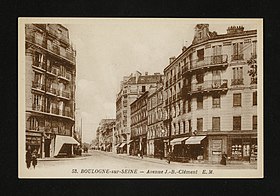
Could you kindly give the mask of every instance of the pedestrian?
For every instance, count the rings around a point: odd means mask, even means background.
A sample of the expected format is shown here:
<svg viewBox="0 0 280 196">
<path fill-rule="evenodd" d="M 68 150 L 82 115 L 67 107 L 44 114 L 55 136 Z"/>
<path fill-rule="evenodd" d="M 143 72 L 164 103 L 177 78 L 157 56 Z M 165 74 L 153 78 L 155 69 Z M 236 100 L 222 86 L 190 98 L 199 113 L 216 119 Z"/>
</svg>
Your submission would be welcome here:
<svg viewBox="0 0 280 196">
<path fill-rule="evenodd" d="M 171 159 L 172 153 L 169 149 L 167 156 L 167 161 L 169 165 L 171 161 Z"/>
<path fill-rule="evenodd" d="M 27 169 L 29 169 L 31 165 L 31 162 L 32 158 L 31 160 L 32 156 L 30 146 L 29 146 L 26 152 L 26 161 Z"/>
<path fill-rule="evenodd" d="M 37 165 L 37 150 L 35 149 L 32 154 L 32 164 L 35 170 L 35 166 Z"/>
<path fill-rule="evenodd" d="M 163 151 L 161 149 L 159 150 L 160 160 L 162 160 L 163 156 Z"/>
<path fill-rule="evenodd" d="M 225 152 L 222 154 L 222 157 L 220 163 L 220 164 L 225 165 L 226 165 L 227 155 Z"/>
</svg>

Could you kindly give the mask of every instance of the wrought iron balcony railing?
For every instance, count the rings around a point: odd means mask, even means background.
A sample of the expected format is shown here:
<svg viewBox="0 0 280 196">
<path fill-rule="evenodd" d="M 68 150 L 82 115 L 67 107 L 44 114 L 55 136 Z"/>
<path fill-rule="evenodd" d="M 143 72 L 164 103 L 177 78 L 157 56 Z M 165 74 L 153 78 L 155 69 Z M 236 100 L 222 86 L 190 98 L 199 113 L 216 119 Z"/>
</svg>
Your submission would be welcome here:
<svg viewBox="0 0 280 196">
<path fill-rule="evenodd" d="M 34 81 L 32 81 L 32 88 L 38 89 L 44 91 L 45 89 L 45 85 L 42 84 Z"/>
<path fill-rule="evenodd" d="M 58 96 L 65 98 L 70 99 L 70 92 L 62 90 L 59 90 L 58 92 Z"/>
<path fill-rule="evenodd" d="M 224 89 L 228 88 L 228 80 L 224 79 L 220 80 L 214 80 L 204 81 L 203 83 L 199 84 L 190 84 L 192 85 L 187 88 L 190 89 L 190 92 L 208 91 L 215 90 Z"/>
<path fill-rule="evenodd" d="M 46 89 L 47 92 L 52 94 L 55 95 L 56 95 L 57 91 L 56 89 L 49 86 L 47 86 Z"/>
<path fill-rule="evenodd" d="M 244 60 L 244 54 L 234 54 L 236 55 L 232 55 L 231 58 L 232 61 L 239 60 Z"/>
<path fill-rule="evenodd" d="M 216 55 L 214 56 L 209 56 L 202 58 L 189 61 L 191 62 L 186 62 L 182 69 L 182 73 L 186 73 L 187 71 L 191 71 L 197 69 L 203 68 L 205 67 L 221 65 L 229 63 L 228 62 L 228 56 L 226 55 Z"/>
<path fill-rule="evenodd" d="M 243 85 L 244 84 L 243 81 L 245 79 L 241 78 L 239 79 L 231 79 L 231 85 Z"/>
</svg>

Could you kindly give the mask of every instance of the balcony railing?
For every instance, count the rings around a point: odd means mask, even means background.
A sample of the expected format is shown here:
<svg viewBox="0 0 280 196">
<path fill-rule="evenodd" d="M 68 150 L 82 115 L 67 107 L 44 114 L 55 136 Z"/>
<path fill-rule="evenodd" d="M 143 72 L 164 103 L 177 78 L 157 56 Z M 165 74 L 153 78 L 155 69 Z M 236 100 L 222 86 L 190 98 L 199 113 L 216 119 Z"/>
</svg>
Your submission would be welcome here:
<svg viewBox="0 0 280 196">
<path fill-rule="evenodd" d="M 232 61 L 239 60 L 244 60 L 244 54 L 234 54 L 236 55 L 232 55 L 231 58 Z"/>
<path fill-rule="evenodd" d="M 56 68 L 50 67 L 48 69 L 47 67 L 47 72 L 53 74 L 53 75 L 57 75 L 58 74 L 58 70 Z"/>
<path fill-rule="evenodd" d="M 60 73 L 58 74 L 59 78 L 69 81 L 71 80 L 71 74 L 69 73 L 64 73 L 66 74 Z"/>
<path fill-rule="evenodd" d="M 44 106 L 40 104 L 39 105 L 33 104 L 32 105 L 32 110 L 42 112 L 49 114 L 59 115 L 67 117 L 73 118 L 73 113 L 68 109 L 64 109 L 62 110 L 56 107 L 46 107 L 44 110 Z"/>
<path fill-rule="evenodd" d="M 27 34 L 26 37 L 26 41 L 28 41 L 38 45 L 42 47 L 46 48 L 47 44 L 46 45 L 45 39 L 41 39 L 35 36 L 35 33 L 29 33 L 31 34 Z"/>
<path fill-rule="evenodd" d="M 43 112 L 44 110 L 43 109 L 43 105 L 38 104 L 38 105 L 36 104 L 32 104 L 32 110 L 39 111 Z"/>
<path fill-rule="evenodd" d="M 210 66 L 214 66 L 226 64 L 228 63 L 228 56 L 226 55 L 216 55 L 214 56 L 209 56 L 199 59 L 192 60 L 184 65 L 182 69 L 182 73 L 186 73 L 185 72 Z"/>
<path fill-rule="evenodd" d="M 256 53 L 252 53 L 251 57 L 254 59 L 257 59 L 257 54 Z"/>
<path fill-rule="evenodd" d="M 251 83 L 249 84 L 257 84 L 257 78 L 251 78 Z"/>
<path fill-rule="evenodd" d="M 56 95 L 57 91 L 56 89 L 49 86 L 47 86 L 46 89 L 47 92 L 52 94 L 55 95 Z"/>
<path fill-rule="evenodd" d="M 38 89 L 44 91 L 45 89 L 45 85 L 42 84 L 34 81 L 32 81 L 32 88 Z"/>
<path fill-rule="evenodd" d="M 228 88 L 228 80 L 224 79 L 222 80 L 214 80 L 204 81 L 203 83 L 199 84 L 191 84 L 191 87 L 189 87 L 191 92 L 207 91 L 223 89 Z"/>
<path fill-rule="evenodd" d="M 58 96 L 65 98 L 70 99 L 70 92 L 68 92 L 63 90 L 59 90 L 58 92 Z"/>
<path fill-rule="evenodd" d="M 46 68 L 45 63 L 43 62 L 39 62 L 35 60 L 34 59 L 32 66 L 35 66 L 33 67 L 38 68 L 42 70 L 43 72 Z"/>
<path fill-rule="evenodd" d="M 243 85 L 244 84 L 243 81 L 245 79 L 242 78 L 240 79 L 231 79 L 231 85 Z"/>
</svg>

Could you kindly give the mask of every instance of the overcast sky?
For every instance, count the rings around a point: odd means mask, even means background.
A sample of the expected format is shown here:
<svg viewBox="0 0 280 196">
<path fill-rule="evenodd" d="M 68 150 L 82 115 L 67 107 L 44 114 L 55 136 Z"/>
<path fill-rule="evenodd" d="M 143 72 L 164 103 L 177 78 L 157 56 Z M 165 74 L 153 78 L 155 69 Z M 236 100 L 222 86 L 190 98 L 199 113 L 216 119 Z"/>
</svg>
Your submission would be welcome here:
<svg viewBox="0 0 280 196">
<path fill-rule="evenodd" d="M 77 89 L 76 93 L 77 111 L 77 120 L 79 123 L 82 116 L 83 137 L 83 141 L 88 142 L 95 138 L 95 132 L 101 119 L 106 118 L 115 118 L 115 103 L 116 95 L 119 90 L 120 82 L 124 76 L 133 73 L 137 70 L 143 73 L 147 71 L 151 74 L 158 72 L 163 73 L 163 69 L 168 65 L 169 57 L 179 55 L 183 45 L 188 46 L 191 44 L 194 34 L 194 28 L 197 23 L 208 23 L 210 31 L 216 31 L 218 34 L 225 33 L 228 26 L 235 25 L 243 25 L 246 30 L 257 29 L 257 21 L 247 20 L 237 21 L 239 20 L 224 21 L 218 20 L 206 21 L 202 19 L 194 21 L 183 19 L 86 19 L 81 19 L 73 21 L 64 21 L 64 25 L 69 29 L 70 39 L 75 46 L 77 53 Z"/>
</svg>

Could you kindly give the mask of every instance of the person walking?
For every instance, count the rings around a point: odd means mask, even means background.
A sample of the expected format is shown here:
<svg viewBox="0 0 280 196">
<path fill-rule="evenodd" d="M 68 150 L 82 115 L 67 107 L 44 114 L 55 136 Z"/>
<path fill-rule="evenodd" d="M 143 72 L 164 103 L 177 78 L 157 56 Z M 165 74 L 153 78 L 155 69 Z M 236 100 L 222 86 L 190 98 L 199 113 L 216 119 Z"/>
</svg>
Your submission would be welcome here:
<svg viewBox="0 0 280 196">
<path fill-rule="evenodd" d="M 32 164 L 35 170 L 35 166 L 37 165 L 37 150 L 35 149 L 32 154 Z"/>
<path fill-rule="evenodd" d="M 32 156 L 30 147 L 29 147 L 26 152 L 26 161 L 27 169 L 29 169 L 31 165 Z"/>
</svg>

